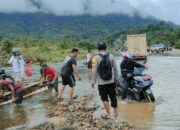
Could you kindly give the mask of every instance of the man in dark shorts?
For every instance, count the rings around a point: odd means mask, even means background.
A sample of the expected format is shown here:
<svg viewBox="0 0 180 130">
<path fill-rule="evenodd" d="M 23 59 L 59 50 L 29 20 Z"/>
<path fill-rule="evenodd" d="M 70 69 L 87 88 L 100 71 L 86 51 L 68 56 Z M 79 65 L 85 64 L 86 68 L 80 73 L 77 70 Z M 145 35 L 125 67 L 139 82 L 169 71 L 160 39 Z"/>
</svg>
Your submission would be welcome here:
<svg viewBox="0 0 180 130">
<path fill-rule="evenodd" d="M 107 119 L 111 118 L 109 103 L 109 98 L 111 102 L 111 106 L 113 107 L 114 111 L 114 115 L 116 116 L 118 115 L 117 110 L 117 101 L 115 89 L 115 82 L 118 78 L 118 72 L 116 62 L 114 56 L 106 51 L 106 48 L 107 46 L 105 42 L 99 42 L 97 45 L 99 53 L 93 58 L 92 63 L 93 68 L 92 69 L 93 81 L 92 86 L 94 89 L 94 85 L 97 84 L 98 84 L 98 86 L 99 94 L 103 103 L 106 114 L 103 114 L 102 117 Z"/>
<path fill-rule="evenodd" d="M 46 63 L 42 63 L 40 64 L 41 68 L 40 72 L 41 74 L 41 78 L 40 80 L 41 84 L 46 81 L 47 81 L 48 84 L 49 82 L 48 89 L 49 91 L 51 94 L 53 87 L 58 94 L 58 82 L 57 84 L 58 80 L 58 73 L 56 69 L 47 65 Z"/>
<path fill-rule="evenodd" d="M 75 74 L 80 82 L 81 78 L 81 77 L 78 71 L 77 66 L 76 58 L 78 55 L 78 50 L 77 48 L 73 48 L 70 55 L 66 56 L 65 60 L 64 61 L 64 65 L 61 70 L 61 74 L 60 72 L 62 79 L 62 87 L 60 87 L 59 92 L 58 98 L 60 99 L 62 95 L 62 94 L 64 91 L 66 85 L 69 85 L 69 96 L 70 100 L 73 100 L 74 98 L 73 96 L 75 83 L 75 79 L 74 74 Z"/>
<path fill-rule="evenodd" d="M 1 87 L 3 91 L 0 96 L 1 98 L 3 96 L 5 91 L 10 91 L 12 93 L 12 97 L 13 103 L 17 104 L 21 104 L 23 99 L 23 91 L 22 87 L 23 85 L 19 83 L 16 83 L 16 84 L 12 81 L 4 80 L 0 80 L 0 87 Z"/>
</svg>

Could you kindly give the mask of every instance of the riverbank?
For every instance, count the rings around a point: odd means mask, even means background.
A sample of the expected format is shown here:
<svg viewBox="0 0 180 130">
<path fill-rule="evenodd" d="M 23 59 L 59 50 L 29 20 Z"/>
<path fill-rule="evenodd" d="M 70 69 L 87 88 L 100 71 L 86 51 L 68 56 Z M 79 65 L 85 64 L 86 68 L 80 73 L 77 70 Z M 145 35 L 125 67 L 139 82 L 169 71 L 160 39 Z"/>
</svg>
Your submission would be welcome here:
<svg viewBox="0 0 180 130">
<path fill-rule="evenodd" d="M 59 101 L 55 100 L 53 101 L 53 105 L 47 108 L 48 114 L 47 112 L 48 121 L 42 124 L 40 124 L 31 128 L 27 129 L 30 130 L 40 130 L 38 129 L 45 130 L 133 130 L 133 127 L 129 125 L 126 121 L 118 121 L 118 117 L 114 117 L 111 119 L 103 119 L 100 117 L 96 118 L 93 116 L 95 111 L 97 110 L 99 106 L 95 105 L 94 106 L 92 102 L 93 100 L 93 96 L 91 95 L 87 95 L 89 96 L 84 96 L 80 97 L 80 100 L 72 101 L 74 102 Z"/>
<path fill-rule="evenodd" d="M 174 47 L 172 51 L 168 51 L 167 53 L 171 56 L 180 56 L 180 49 L 174 49 Z"/>
</svg>

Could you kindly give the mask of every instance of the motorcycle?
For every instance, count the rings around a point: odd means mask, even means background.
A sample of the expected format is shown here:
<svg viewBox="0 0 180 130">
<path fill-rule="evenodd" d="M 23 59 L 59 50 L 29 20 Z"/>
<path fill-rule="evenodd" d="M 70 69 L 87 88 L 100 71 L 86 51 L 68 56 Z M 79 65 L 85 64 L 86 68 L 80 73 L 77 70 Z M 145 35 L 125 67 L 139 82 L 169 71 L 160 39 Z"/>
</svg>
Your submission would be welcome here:
<svg viewBox="0 0 180 130">
<path fill-rule="evenodd" d="M 144 69 L 142 68 L 135 68 L 134 72 L 133 73 L 131 78 L 129 88 L 128 86 L 127 98 L 133 100 L 139 101 L 139 102 L 143 101 L 151 103 L 156 101 L 155 100 L 155 99 L 151 89 L 152 84 L 153 86 L 153 81 L 151 76 L 146 74 L 143 74 Z M 117 86 L 117 90 L 116 90 L 118 95 L 121 96 L 124 89 L 123 84 L 124 84 L 124 80 L 122 76 L 120 76 L 119 82 Z M 126 71 L 128 70 L 124 70 L 122 71 Z"/>
<path fill-rule="evenodd" d="M 0 80 L 3 80 L 1 79 L 6 80 L 10 80 L 15 81 L 14 78 L 6 73 L 5 70 L 0 70 Z"/>
</svg>

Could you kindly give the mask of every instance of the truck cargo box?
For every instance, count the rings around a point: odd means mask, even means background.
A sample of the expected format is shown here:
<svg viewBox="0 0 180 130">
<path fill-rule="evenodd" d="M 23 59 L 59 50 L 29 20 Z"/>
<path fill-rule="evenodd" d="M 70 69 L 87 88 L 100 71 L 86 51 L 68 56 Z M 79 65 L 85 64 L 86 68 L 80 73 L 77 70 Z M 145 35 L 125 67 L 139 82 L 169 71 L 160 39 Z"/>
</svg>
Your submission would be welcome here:
<svg viewBox="0 0 180 130">
<path fill-rule="evenodd" d="M 137 35 L 128 35 L 127 38 L 127 47 L 128 51 L 132 54 L 134 59 L 146 59 L 147 57 L 147 47 L 146 34 L 139 34 Z"/>
</svg>

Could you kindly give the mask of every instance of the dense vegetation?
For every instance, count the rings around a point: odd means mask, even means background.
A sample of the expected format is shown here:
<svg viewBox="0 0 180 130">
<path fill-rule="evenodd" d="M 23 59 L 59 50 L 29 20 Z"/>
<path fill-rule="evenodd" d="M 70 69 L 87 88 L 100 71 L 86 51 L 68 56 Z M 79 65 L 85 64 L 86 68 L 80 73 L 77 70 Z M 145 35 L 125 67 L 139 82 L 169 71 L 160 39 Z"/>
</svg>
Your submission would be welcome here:
<svg viewBox="0 0 180 130">
<path fill-rule="evenodd" d="M 28 36 L 28 37 L 32 38 L 35 42 L 40 39 L 44 39 L 52 41 L 58 41 L 63 38 L 70 39 L 78 41 L 83 40 L 89 40 L 94 41 L 98 39 L 119 31 L 123 29 L 124 30 L 131 27 L 138 27 L 143 26 L 147 24 L 156 23 L 158 22 L 158 20 L 151 18 L 143 18 L 137 15 L 132 17 L 130 17 L 126 15 L 115 15 L 115 14 L 100 16 L 83 15 L 75 16 L 59 16 L 59 17 L 52 14 L 34 13 L 35 14 L 28 13 L 30 14 L 21 14 L 17 13 L 13 14 L 6 14 L 0 13 L 0 36 L 1 36 L 5 37 L 14 42 L 19 42 L 21 38 L 22 35 Z"/>
<path fill-rule="evenodd" d="M 75 47 L 81 48 L 80 55 L 83 56 L 87 52 L 87 48 L 95 48 L 96 42 L 102 40 L 107 41 L 110 47 L 118 49 L 122 48 L 126 40 L 127 34 L 133 34 L 146 33 L 149 45 L 156 43 L 173 44 L 176 48 L 180 48 L 180 28 L 170 23 L 163 22 L 150 18 L 143 18 L 139 16 L 130 17 L 123 15 L 92 16 L 88 15 L 76 16 L 69 16 L 57 17 L 53 15 L 47 14 L 0 14 L 0 53 L 1 64 L 6 64 L 11 54 L 12 47 L 17 47 L 21 48 L 22 53 L 25 58 L 34 57 L 43 60 L 56 62 L 63 59 L 70 51 L 70 48 Z"/>
</svg>

